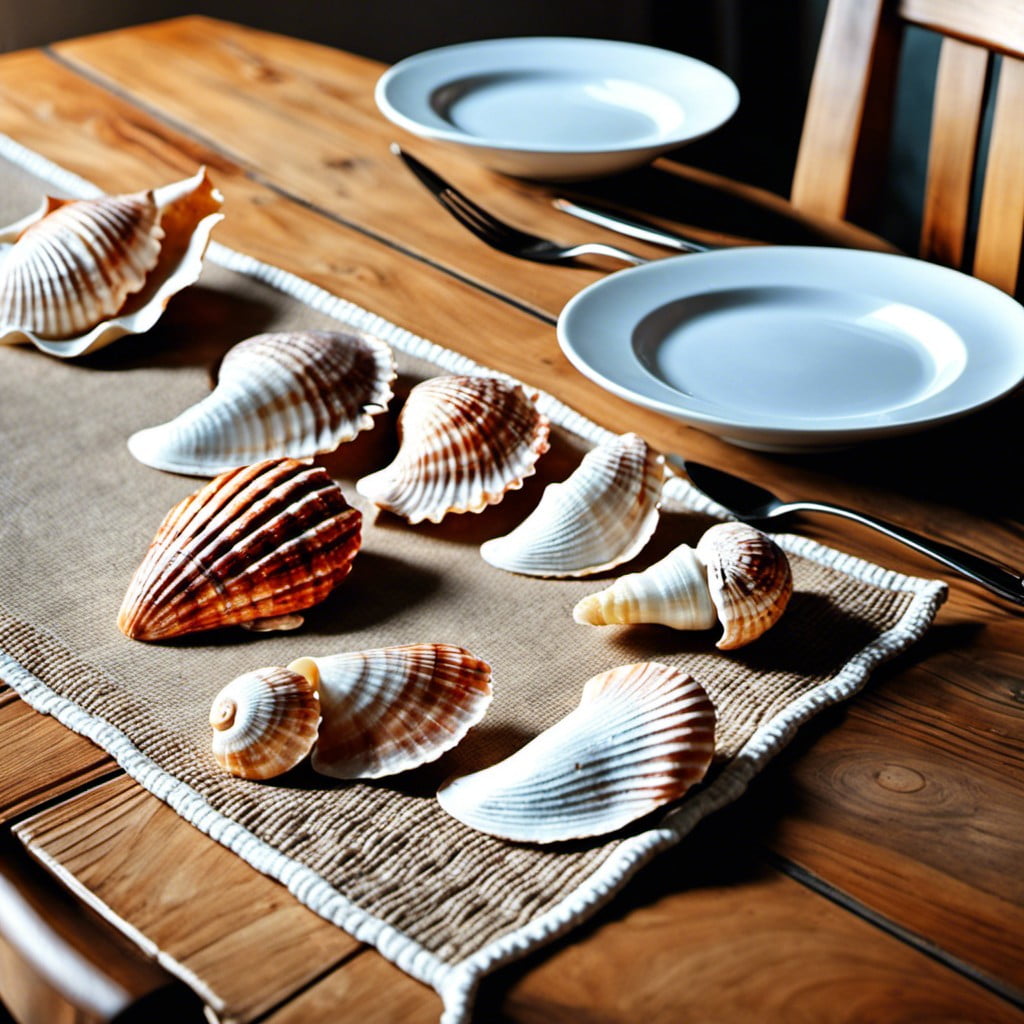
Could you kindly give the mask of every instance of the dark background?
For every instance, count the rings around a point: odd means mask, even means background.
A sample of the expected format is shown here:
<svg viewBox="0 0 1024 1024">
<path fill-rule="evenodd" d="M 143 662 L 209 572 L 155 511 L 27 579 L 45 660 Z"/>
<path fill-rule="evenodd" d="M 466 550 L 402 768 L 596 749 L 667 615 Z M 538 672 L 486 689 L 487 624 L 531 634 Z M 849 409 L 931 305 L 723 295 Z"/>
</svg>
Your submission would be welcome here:
<svg viewBox="0 0 1024 1024">
<path fill-rule="evenodd" d="M 575 35 L 620 39 L 652 44 L 698 57 L 726 71 L 740 87 L 741 109 L 724 129 L 686 149 L 686 162 L 788 195 L 801 123 L 827 0 L 343 0 L 329 4 L 319 0 L 47 0 L 0 0 L 0 50 L 45 45 L 60 39 L 190 13 L 206 14 L 335 46 L 389 63 L 427 48 L 481 38 L 523 35 Z M 915 249 L 930 110 L 928 100 L 937 57 L 937 40 L 911 30 L 907 40 L 892 157 L 891 187 L 881 219 L 871 225 L 904 249 Z"/>
</svg>

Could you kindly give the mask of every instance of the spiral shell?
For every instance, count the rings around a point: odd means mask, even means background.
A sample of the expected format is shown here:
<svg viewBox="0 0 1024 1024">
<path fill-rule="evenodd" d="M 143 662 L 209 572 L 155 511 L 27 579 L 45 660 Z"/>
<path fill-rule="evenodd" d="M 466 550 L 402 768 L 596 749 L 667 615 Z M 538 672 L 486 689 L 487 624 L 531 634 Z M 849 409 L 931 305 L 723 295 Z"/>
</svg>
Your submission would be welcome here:
<svg viewBox="0 0 1024 1024">
<path fill-rule="evenodd" d="M 412 389 L 399 419 L 401 446 L 392 464 L 357 481 L 357 490 L 376 504 L 406 518 L 411 524 L 426 520 L 438 523 L 448 513 L 478 512 L 500 501 L 507 491 L 521 486 L 524 478 L 535 472 L 535 462 L 548 448 L 549 424 L 520 385 L 492 377 L 444 376 L 423 381 Z"/>
<path fill-rule="evenodd" d="M 619 667 L 594 677 L 585 685 L 580 706 L 507 759 L 481 771 L 449 781 L 438 792 L 438 801 L 448 813 L 475 830 L 518 841 L 547 843 L 610 833 L 678 798 L 704 777 L 714 754 L 715 709 L 703 688 L 687 673 L 653 661 Z"/>
<path fill-rule="evenodd" d="M 450 645 L 429 643 L 394 647 L 323 657 L 298 659 L 288 667 L 305 675 L 319 690 L 323 719 L 312 761 L 313 770 L 340 779 L 384 777 L 406 771 L 434 760 L 456 745 L 484 714 L 491 701 L 490 666 L 464 649 Z"/>
<path fill-rule="evenodd" d="M 226 772 L 246 779 L 269 779 L 284 773 L 296 765 L 310 752 L 316 739 L 319 716 L 319 703 L 314 685 L 302 674 L 281 667 L 266 667 L 239 676 L 222 689 L 213 702 L 209 718 L 213 730 L 212 749 L 217 762 Z"/>
<path fill-rule="evenodd" d="M 785 609 L 793 589 L 791 569 L 784 551 L 768 536 L 747 525 L 731 521 L 711 527 L 694 548 L 683 544 L 642 572 L 622 576 L 608 588 L 579 600 L 573 611 L 574 621 L 594 625 L 657 623 L 680 629 L 708 629 L 719 619 L 724 630 L 716 645 L 721 649 L 734 649 L 754 641 L 776 623 Z"/>
<path fill-rule="evenodd" d="M 172 296 L 198 278 L 211 229 L 220 218 L 221 197 L 202 168 L 194 177 L 152 190 L 83 200 L 46 199 L 39 212 L 0 230 L 0 343 L 29 341 L 45 352 L 63 358 L 78 356 L 99 348 L 124 334 L 145 332 L 155 324 Z"/>
<path fill-rule="evenodd" d="M 361 540 L 361 513 L 347 504 L 341 490 L 323 469 L 284 459 L 263 462 L 224 473 L 170 509 L 131 581 L 119 611 L 118 626 L 130 639 L 155 640 L 231 625 L 259 625 L 261 621 L 293 626 L 302 622 L 295 614 L 323 600 L 347 575 Z"/>
<path fill-rule="evenodd" d="M 509 534 L 485 542 L 480 549 L 483 558 L 496 567 L 521 574 L 558 577 L 581 576 L 608 569 L 631 559 L 643 548 L 657 527 L 659 502 L 665 461 L 636 434 L 628 433 L 590 450 L 567 480 L 547 486 L 537 508 Z"/>
<path fill-rule="evenodd" d="M 344 332 L 315 331 L 261 334 L 236 344 L 222 361 L 216 388 L 211 394 L 167 423 L 139 431 L 129 438 L 128 448 L 138 460 L 157 469 L 199 476 L 212 475 L 243 464 L 276 457 L 306 458 L 331 451 L 373 425 L 372 416 L 383 411 L 392 397 L 390 385 L 396 374 L 393 354 L 384 342 L 368 334 L 351 330 Z"/>
</svg>

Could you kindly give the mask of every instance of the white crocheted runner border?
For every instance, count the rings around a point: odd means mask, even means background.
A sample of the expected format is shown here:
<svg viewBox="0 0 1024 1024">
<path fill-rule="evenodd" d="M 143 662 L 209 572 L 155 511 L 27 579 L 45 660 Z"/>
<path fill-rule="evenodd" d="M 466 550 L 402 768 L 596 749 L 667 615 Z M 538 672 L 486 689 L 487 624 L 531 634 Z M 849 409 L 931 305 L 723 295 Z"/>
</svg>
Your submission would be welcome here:
<svg viewBox="0 0 1024 1024">
<path fill-rule="evenodd" d="M 780 535 L 775 538 L 788 551 L 883 589 L 913 593 L 912 601 L 898 623 L 851 658 L 834 677 L 792 703 L 757 731 L 710 786 L 665 816 L 660 825 L 621 842 L 593 874 L 555 907 L 455 964 L 447 964 L 411 938 L 355 905 L 315 872 L 283 854 L 209 806 L 203 797 L 142 754 L 122 732 L 59 695 L 1 650 L 0 673 L 31 706 L 95 742 L 112 755 L 125 772 L 195 826 L 263 873 L 283 883 L 301 902 L 360 941 L 371 944 L 407 974 L 435 988 L 445 1004 L 440 1024 L 468 1024 L 479 982 L 487 974 L 562 935 L 603 907 L 654 855 L 679 842 L 702 818 L 739 797 L 759 770 L 786 745 L 802 724 L 825 708 L 857 694 L 876 666 L 909 646 L 925 633 L 946 593 L 945 583 L 902 575 L 797 536 Z M 339 321 L 376 334 L 397 349 L 455 374 L 494 375 L 494 371 L 410 332 L 295 275 L 213 242 L 206 255 L 212 262 L 262 282 Z M 0 133 L 0 156 L 72 196 L 89 197 L 103 194 L 95 185 Z M 537 403 L 553 422 L 595 445 L 616 436 L 542 391 Z M 724 518 L 726 512 L 677 476 L 667 479 L 664 498 L 672 505 Z M 204 996 L 202 981 L 173 961 L 162 963 Z M 152 955 L 159 952 L 123 920 L 120 927 Z M 77 889 L 73 877 L 64 880 Z"/>
</svg>

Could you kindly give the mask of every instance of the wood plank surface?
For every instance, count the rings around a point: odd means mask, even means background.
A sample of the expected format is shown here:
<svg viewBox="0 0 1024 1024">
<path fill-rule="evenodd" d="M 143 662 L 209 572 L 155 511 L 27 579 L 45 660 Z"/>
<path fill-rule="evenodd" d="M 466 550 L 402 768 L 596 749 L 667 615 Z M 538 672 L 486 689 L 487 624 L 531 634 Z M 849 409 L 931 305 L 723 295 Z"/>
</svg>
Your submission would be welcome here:
<svg viewBox="0 0 1024 1024">
<path fill-rule="evenodd" d="M 695 989 L 695 1019 L 730 1019 L 762 1009 L 757 1020 L 797 1020 L 799 1006 L 851 1008 L 847 1019 L 1020 1020 L 1010 1003 L 969 980 L 974 976 L 1014 1000 L 1021 991 L 1019 841 L 1012 827 L 1022 819 L 1021 696 L 1024 661 L 1020 613 L 879 536 L 838 521 L 806 519 L 801 532 L 893 567 L 952 580 L 954 593 L 927 641 L 877 677 L 862 699 L 812 724 L 737 809 L 735 842 L 762 845 L 905 937 L 901 943 L 757 860 L 715 879 L 716 848 L 680 855 L 703 881 L 676 893 L 678 859 L 662 858 L 599 925 L 496 982 L 486 1019 L 594 1021 L 664 1019 Z M 423 335 L 549 389 L 611 429 L 637 429 L 658 446 L 717 463 L 784 491 L 832 497 L 1010 561 L 1024 561 L 1019 500 L 1005 487 L 1005 447 L 992 442 L 1019 429 L 1019 399 L 955 425 L 875 449 L 802 458 L 768 457 L 740 450 L 607 395 L 575 372 L 558 352 L 550 320 L 563 298 L 597 276 L 594 271 L 511 265 L 460 236 L 385 150 L 391 132 L 368 104 L 377 66 L 315 47 L 195 18 L 61 45 L 60 58 L 140 99 L 144 110 L 37 51 L 0 59 L 0 130 L 112 190 L 169 180 L 206 161 L 229 202 L 215 238 L 296 272 Z M 17 833 L 51 868 L 162 950 L 217 1011 L 281 1021 L 364 1019 L 363 993 L 379 991 L 411 1021 L 436 1017 L 437 997 L 308 912 L 125 779 L 23 821 Z M 565 221 L 538 201 L 536 188 L 499 179 L 438 151 L 437 165 L 500 210 L 551 233 Z M 214 890 L 248 894 L 196 928 L 195 901 Z M 286 110 L 317 129 L 289 128 L 294 146 L 266 148 Z M 243 984 L 235 967 L 247 958 L 270 968 Z M 763 979 L 730 975 L 736 963 L 766 964 Z M 174 61 L 190 76 L 192 90 L 168 87 Z M 912 948 L 916 941 L 962 974 Z M 626 975 L 634 988 L 620 993 L 613 980 Z M 323 211 L 288 201 L 287 189 Z M 270 908 L 266 921 L 251 916 L 255 907 Z"/>
<path fill-rule="evenodd" d="M 105 784 L 20 822 L 13 830 L 29 851 L 104 917 L 124 930 L 168 969 L 195 989 L 215 1013 L 240 1022 L 260 1016 L 360 948 L 356 941 L 297 902 L 283 886 L 259 874 L 233 854 L 192 828 L 166 805 L 126 777 Z"/>
</svg>

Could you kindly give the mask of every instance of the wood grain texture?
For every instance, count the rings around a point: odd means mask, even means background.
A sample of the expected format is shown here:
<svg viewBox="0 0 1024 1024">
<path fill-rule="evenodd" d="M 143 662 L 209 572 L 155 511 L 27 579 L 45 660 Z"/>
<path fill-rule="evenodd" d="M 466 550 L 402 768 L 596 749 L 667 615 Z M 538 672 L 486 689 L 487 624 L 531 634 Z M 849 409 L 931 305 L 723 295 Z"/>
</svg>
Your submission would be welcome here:
<svg viewBox="0 0 1024 1024">
<path fill-rule="evenodd" d="M 70 731 L 51 718 L 37 713 L 8 688 L 0 693 L 0 823 L 11 820 L 37 804 L 84 786 L 117 770 L 112 758 L 90 741 Z"/>
<path fill-rule="evenodd" d="M 150 953 L 159 951 L 162 965 L 188 983 L 217 1014 L 244 1022 L 264 1013 L 359 948 L 355 940 L 298 903 L 283 886 L 256 872 L 232 853 L 206 838 L 129 778 L 112 781 L 19 823 L 14 831 L 32 855 L 60 877 L 103 916 L 125 930 Z"/>
<path fill-rule="evenodd" d="M 995 109 L 987 160 L 974 266 L 974 275 L 1012 294 L 1016 287 L 1020 269 L 1022 238 L 1024 234 L 1024 60 L 1003 56 L 1000 67 Z"/>
<path fill-rule="evenodd" d="M 967 230 L 975 163 L 984 104 L 989 52 L 983 48 L 948 37 L 942 42 L 935 89 L 920 247 L 921 256 L 957 268 L 961 266 Z"/>
<path fill-rule="evenodd" d="M 900 15 L 914 24 L 958 37 L 996 51 L 1024 57 L 1024 7 L 1016 0 L 899 0 Z"/>
</svg>

